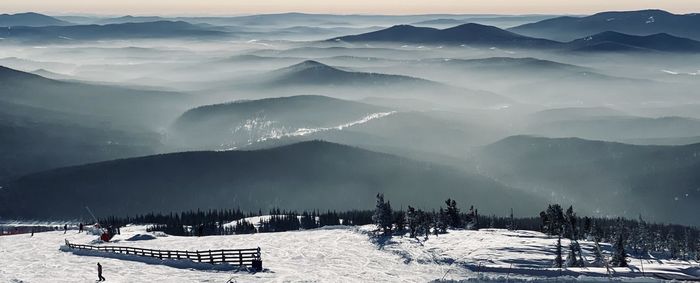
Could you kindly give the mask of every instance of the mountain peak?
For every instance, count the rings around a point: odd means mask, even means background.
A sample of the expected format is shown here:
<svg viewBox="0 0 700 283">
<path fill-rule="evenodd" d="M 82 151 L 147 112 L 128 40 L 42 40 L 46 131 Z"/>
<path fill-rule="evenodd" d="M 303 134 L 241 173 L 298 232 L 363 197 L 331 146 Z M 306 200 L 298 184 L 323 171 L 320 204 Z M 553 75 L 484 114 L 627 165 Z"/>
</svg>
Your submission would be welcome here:
<svg viewBox="0 0 700 283">
<path fill-rule="evenodd" d="M 291 66 L 292 67 L 313 68 L 322 67 L 331 67 L 329 66 L 314 60 L 307 60 Z"/>
<path fill-rule="evenodd" d="M 411 30 L 421 28 L 412 25 L 404 24 L 398 24 L 400 25 L 395 25 L 388 28 L 385 30 L 393 30 L 397 31 L 402 30 Z"/>
<path fill-rule="evenodd" d="M 339 70 L 331 66 L 324 64 L 314 60 L 306 60 L 299 63 L 280 69 L 279 71 L 293 72 L 310 71 L 336 71 Z"/>
<path fill-rule="evenodd" d="M 455 29 L 464 30 L 502 30 L 498 28 L 493 26 L 486 25 L 475 23 L 466 23 L 450 28 L 445 29 L 447 30 Z"/>
</svg>

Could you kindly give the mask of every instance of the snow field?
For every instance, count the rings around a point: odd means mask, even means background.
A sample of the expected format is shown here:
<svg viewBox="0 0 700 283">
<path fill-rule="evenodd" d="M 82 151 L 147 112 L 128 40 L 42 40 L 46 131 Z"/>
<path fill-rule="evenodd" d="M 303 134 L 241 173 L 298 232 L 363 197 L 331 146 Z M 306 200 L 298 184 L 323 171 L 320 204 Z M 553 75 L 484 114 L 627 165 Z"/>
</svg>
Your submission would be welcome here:
<svg viewBox="0 0 700 283">
<path fill-rule="evenodd" d="M 109 282 L 170 282 L 226 282 L 230 279 L 241 282 L 427 282 L 443 278 L 447 280 L 494 281 L 501 279 L 547 281 L 560 274 L 566 277 L 558 278 L 586 282 L 607 280 L 605 268 L 573 268 L 562 271 L 551 267 L 554 256 L 554 245 L 556 240 L 538 232 L 485 229 L 478 231 L 457 230 L 437 237 L 431 235 L 428 241 L 396 236 L 389 239 L 371 237 L 374 227 L 370 225 L 358 227 L 334 226 L 314 230 L 243 235 L 194 237 L 167 236 L 162 234 L 150 234 L 158 237 L 151 240 L 125 241 L 138 234 L 147 234 L 145 226 L 125 226 L 111 243 L 101 244 L 159 249 L 196 250 L 261 247 L 264 272 L 254 273 L 232 270 L 207 270 L 201 266 L 145 260 L 104 257 L 99 254 L 79 254 L 58 250 L 66 238 L 73 243 L 88 244 L 96 239 L 95 235 L 78 234 L 74 230 L 64 235 L 63 231 L 36 233 L 33 238 L 26 234 L 0 237 L 0 282 L 41 282 L 50 277 L 53 282 L 93 282 L 96 278 L 96 262 L 100 262 L 104 268 L 104 275 Z M 692 275 L 697 276 L 700 272 L 697 262 L 644 260 L 646 274 L 660 273 L 684 276 Z M 658 279 L 640 279 L 639 259 L 631 258 L 631 268 L 615 268 L 616 276 L 632 282 L 658 282 Z M 592 242 L 581 242 L 587 260 L 592 261 Z M 564 250 L 569 241 L 563 240 Z"/>
</svg>

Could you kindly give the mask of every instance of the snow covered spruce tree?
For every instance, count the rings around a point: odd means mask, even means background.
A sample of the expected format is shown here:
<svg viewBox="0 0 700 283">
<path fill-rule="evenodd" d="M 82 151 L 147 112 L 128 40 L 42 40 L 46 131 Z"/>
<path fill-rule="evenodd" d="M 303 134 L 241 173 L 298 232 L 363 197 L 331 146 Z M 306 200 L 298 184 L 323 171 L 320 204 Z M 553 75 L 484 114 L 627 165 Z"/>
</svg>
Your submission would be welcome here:
<svg viewBox="0 0 700 283">
<path fill-rule="evenodd" d="M 440 208 L 437 217 L 435 225 L 437 229 L 435 229 L 437 233 L 443 233 L 443 234 L 447 232 L 448 222 L 449 224 L 449 219 L 445 210 L 441 207 Z"/>
<path fill-rule="evenodd" d="M 508 225 L 507 229 L 511 231 L 517 230 L 516 229 L 515 220 L 514 218 L 513 209 L 511 208 L 510 212 Z"/>
<path fill-rule="evenodd" d="M 383 231 L 383 235 L 387 236 L 391 234 L 393 218 L 393 213 L 389 202 L 384 202 L 384 195 L 378 192 L 377 196 L 377 202 L 374 214 L 372 218 L 374 222 L 377 226 L 379 230 Z"/>
<path fill-rule="evenodd" d="M 639 222 L 637 225 L 635 233 L 633 233 L 633 237 L 634 236 L 632 241 L 634 252 L 639 255 L 643 257 L 648 257 L 650 249 L 652 245 L 651 242 L 651 238 L 646 223 L 643 219 L 641 215 L 639 215 Z"/>
<path fill-rule="evenodd" d="M 681 258 L 684 260 L 691 260 L 693 257 L 693 246 L 691 240 L 691 234 L 690 229 L 685 228 L 684 236 L 683 245 Z"/>
<path fill-rule="evenodd" d="M 625 243 L 624 232 L 621 226 L 616 236 L 616 240 L 613 247 L 613 254 L 611 259 L 610 264 L 615 267 L 627 267 L 627 254 L 625 250 Z"/>
<path fill-rule="evenodd" d="M 447 206 L 446 214 L 447 216 L 447 223 L 448 227 L 453 228 L 462 228 L 462 222 L 460 216 L 459 210 L 457 207 L 456 201 L 448 198 L 445 202 Z"/>
<path fill-rule="evenodd" d="M 577 219 L 572 207 L 571 205 L 567 210 L 565 217 L 569 238 L 571 239 L 569 247 L 569 251 L 566 262 L 566 267 L 584 267 L 585 263 L 583 259 L 582 251 L 579 242 L 578 244 L 577 225 Z"/>
<path fill-rule="evenodd" d="M 606 265 L 606 262 L 601 249 L 598 239 L 596 237 L 594 244 L 593 255 L 594 259 L 592 263 L 591 262 L 591 266 L 596 267 L 602 267 Z"/>
<path fill-rule="evenodd" d="M 569 247 L 569 252 L 565 263 L 567 267 L 583 267 L 585 266 L 584 262 L 582 258 L 580 245 L 579 245 L 578 241 L 572 240 L 571 241 Z"/>
<path fill-rule="evenodd" d="M 466 229 L 471 230 L 478 230 L 479 228 L 478 215 L 478 210 L 471 206 L 469 211 L 466 216 Z"/>
<path fill-rule="evenodd" d="M 405 213 L 401 210 L 399 211 L 394 213 L 395 232 L 396 232 L 401 235 L 404 235 L 406 230 L 406 217 Z"/>
<path fill-rule="evenodd" d="M 674 259 L 678 258 L 678 243 L 674 235 L 675 233 L 673 229 L 670 229 L 667 234 L 665 242 L 665 244 L 667 248 L 668 256 L 669 258 Z"/>
<path fill-rule="evenodd" d="M 563 266 L 562 250 L 561 241 L 561 235 L 559 235 L 557 239 L 556 250 L 555 249 L 556 256 L 554 262 L 554 267 L 557 268 L 562 268 Z"/>
<path fill-rule="evenodd" d="M 563 211 L 562 207 L 559 204 L 549 205 L 546 211 L 543 211 L 539 214 L 542 221 L 542 232 L 543 232 L 551 236 L 559 235 L 562 231 L 561 230 L 564 225 L 564 218 Z"/>
<path fill-rule="evenodd" d="M 432 215 L 429 213 L 425 212 L 421 210 L 418 210 L 419 220 L 420 225 L 419 226 L 420 234 L 424 235 L 424 240 L 428 240 L 430 234 L 430 230 L 433 226 L 433 222 Z"/>
<path fill-rule="evenodd" d="M 405 221 L 407 226 L 409 230 L 409 235 L 412 239 L 416 237 L 416 233 L 419 227 L 418 217 L 416 209 L 410 206 L 408 206 L 408 208 L 406 212 L 406 216 Z"/>
</svg>

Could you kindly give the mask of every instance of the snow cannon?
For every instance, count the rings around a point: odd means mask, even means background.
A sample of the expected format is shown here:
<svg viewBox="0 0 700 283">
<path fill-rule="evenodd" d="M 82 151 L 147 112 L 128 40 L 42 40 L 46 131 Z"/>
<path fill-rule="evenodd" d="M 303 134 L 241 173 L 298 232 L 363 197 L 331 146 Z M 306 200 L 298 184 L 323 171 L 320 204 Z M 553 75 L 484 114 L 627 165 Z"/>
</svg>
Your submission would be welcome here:
<svg viewBox="0 0 700 283">
<path fill-rule="evenodd" d="M 100 239 L 101 240 L 105 242 L 109 242 L 110 238 L 111 240 L 110 234 L 106 231 L 101 234 Z"/>
</svg>

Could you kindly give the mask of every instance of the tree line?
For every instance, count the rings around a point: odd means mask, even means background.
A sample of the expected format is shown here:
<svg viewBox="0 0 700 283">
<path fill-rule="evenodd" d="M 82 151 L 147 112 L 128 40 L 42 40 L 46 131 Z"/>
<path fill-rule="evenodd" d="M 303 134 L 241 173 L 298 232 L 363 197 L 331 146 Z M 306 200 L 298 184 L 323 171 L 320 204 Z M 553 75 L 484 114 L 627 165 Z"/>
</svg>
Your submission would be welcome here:
<svg viewBox="0 0 700 283">
<path fill-rule="evenodd" d="M 700 232 L 698 228 L 671 224 L 648 223 L 641 216 L 637 219 L 589 217 L 578 216 L 571 207 L 565 209 L 557 204 L 550 205 L 536 217 L 515 217 L 512 210 L 508 216 L 480 215 L 474 205 L 463 211 L 454 199 L 447 199 L 439 209 L 429 211 L 409 206 L 405 209 L 395 210 L 382 194 L 377 194 L 375 210 L 329 211 L 298 211 L 272 209 L 265 214 L 260 210 L 256 212 L 243 212 L 239 209 L 201 210 L 167 214 L 153 213 L 131 217 L 108 217 L 99 221 L 104 224 L 120 227 L 128 223 L 149 225 L 148 231 L 161 231 L 171 235 L 190 236 L 226 235 L 277 232 L 314 229 L 334 225 L 376 225 L 378 237 L 405 236 L 424 239 L 446 233 L 451 229 L 465 229 L 476 230 L 484 228 L 539 231 L 557 238 L 556 255 L 553 266 L 626 266 L 628 253 L 640 257 L 650 257 L 689 260 L 700 260 Z M 584 262 L 579 240 L 595 242 L 593 262 Z M 611 260 L 604 261 L 599 243 L 610 243 L 613 247 Z M 252 223 L 245 218 L 263 216 L 258 223 Z M 562 246 L 562 238 L 570 242 L 567 247 Z"/>
</svg>

